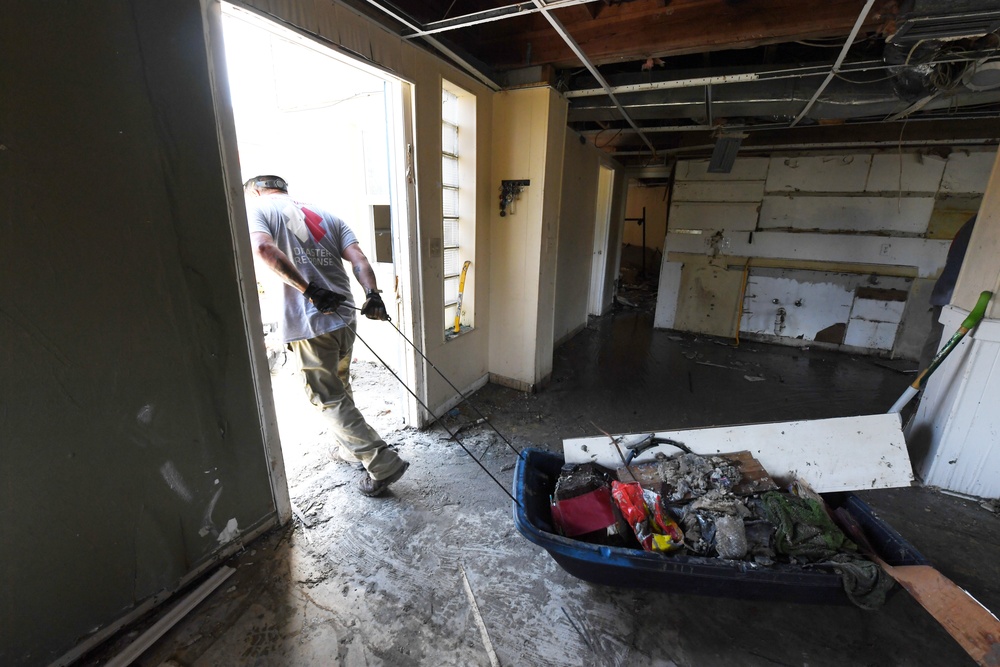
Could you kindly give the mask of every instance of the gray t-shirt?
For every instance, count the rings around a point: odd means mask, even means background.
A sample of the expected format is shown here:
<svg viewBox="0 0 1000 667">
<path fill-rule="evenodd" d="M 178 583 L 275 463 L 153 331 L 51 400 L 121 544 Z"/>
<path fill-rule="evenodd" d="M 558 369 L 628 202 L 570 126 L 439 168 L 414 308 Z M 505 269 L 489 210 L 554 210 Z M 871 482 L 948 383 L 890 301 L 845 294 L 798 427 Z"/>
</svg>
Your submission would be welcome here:
<svg viewBox="0 0 1000 667">
<path fill-rule="evenodd" d="M 348 297 L 335 314 L 322 314 L 300 291 L 283 283 L 281 333 L 282 341 L 287 342 L 312 338 L 354 323 L 354 302 L 351 296 L 351 284 L 344 266 L 343 251 L 358 240 L 344 221 L 318 207 L 298 202 L 287 195 L 272 194 L 247 199 L 249 231 L 268 233 L 274 242 L 291 260 L 306 280 Z"/>
</svg>

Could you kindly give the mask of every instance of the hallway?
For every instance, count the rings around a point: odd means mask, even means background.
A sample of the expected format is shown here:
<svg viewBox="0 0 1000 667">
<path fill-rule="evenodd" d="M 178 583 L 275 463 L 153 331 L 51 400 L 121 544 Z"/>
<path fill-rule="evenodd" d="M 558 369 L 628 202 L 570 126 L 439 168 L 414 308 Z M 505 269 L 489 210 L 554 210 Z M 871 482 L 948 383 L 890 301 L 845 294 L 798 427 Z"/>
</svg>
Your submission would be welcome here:
<svg viewBox="0 0 1000 667">
<path fill-rule="evenodd" d="M 595 666 L 951 665 L 972 664 L 962 650 L 918 604 L 898 588 L 881 611 L 872 613 L 850 606 L 818 606 L 690 596 L 589 585 L 563 572 L 548 555 L 521 537 L 511 521 L 510 500 L 438 426 L 423 433 L 404 427 L 382 399 L 395 380 L 365 364 L 357 400 L 376 427 L 413 466 L 385 498 L 362 498 L 353 487 L 354 469 L 313 451 L 293 475 L 291 494 L 309 525 L 297 520 L 251 544 L 229 563 L 237 573 L 138 660 L 136 665 L 491 665 L 491 651 L 502 666 Z M 563 437 L 752 422 L 812 419 L 884 412 L 912 378 L 878 360 L 822 351 L 703 339 L 652 330 L 650 316 L 627 311 L 598 319 L 556 351 L 552 382 L 534 396 L 489 384 L 474 397 L 475 404 L 516 447 L 534 446 L 558 450 Z M 1000 609 L 1000 580 L 994 555 L 1000 545 L 1000 517 L 975 503 L 917 487 L 861 493 L 884 518 L 946 574 L 992 609 Z M 515 456 L 493 432 L 480 425 L 464 429 L 459 437 L 504 484 L 510 484 Z M 155 619 L 148 619 L 82 662 L 96 666 L 121 649 Z M 480 417 L 466 406 L 448 420 L 453 430 Z M 322 438 L 314 432 L 303 437 L 314 444 Z"/>
</svg>

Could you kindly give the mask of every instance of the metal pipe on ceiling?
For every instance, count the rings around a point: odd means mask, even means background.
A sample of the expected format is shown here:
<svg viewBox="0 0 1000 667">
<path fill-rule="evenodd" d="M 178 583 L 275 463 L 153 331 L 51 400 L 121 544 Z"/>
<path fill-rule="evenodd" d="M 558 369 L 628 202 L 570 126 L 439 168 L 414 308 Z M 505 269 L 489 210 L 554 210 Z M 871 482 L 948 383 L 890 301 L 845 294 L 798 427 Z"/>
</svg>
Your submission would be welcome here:
<svg viewBox="0 0 1000 667">
<path fill-rule="evenodd" d="M 710 85 L 718 85 L 753 82 L 762 82 L 793 78 L 828 75 L 830 69 L 824 65 L 783 69 L 678 79 L 654 82 L 620 85 L 611 87 L 612 92 L 619 94 L 698 87 Z M 885 70 L 899 67 L 880 60 L 867 60 L 851 63 L 839 69 L 838 74 L 846 74 Z M 566 91 L 563 96 L 571 99 L 605 94 L 605 90 L 601 88 L 592 88 Z M 949 57 L 922 63 L 922 65 L 933 65 L 976 61 L 981 59 L 970 57 Z"/>
<path fill-rule="evenodd" d="M 403 39 L 411 39 L 486 23 L 537 13 L 543 11 L 531 2 L 527 2 L 486 10 L 448 19 L 428 23 L 423 25 L 421 30 L 414 34 L 404 36 Z M 547 8 L 554 9 L 592 3 L 601 0 L 556 0 L 546 4 Z"/>
<path fill-rule="evenodd" d="M 568 46 L 581 61 L 595 79 L 604 89 L 622 116 L 636 132 L 643 142 L 647 145 L 654 156 L 657 154 L 654 146 L 617 99 L 607 82 L 572 37 L 568 33 L 565 28 L 557 18 L 551 14 L 543 0 L 533 0 L 535 5 Z"/>
<path fill-rule="evenodd" d="M 843 149 L 912 147 L 917 148 L 931 146 L 988 146 L 998 144 L 998 139 L 994 137 L 987 138 L 953 139 L 929 140 L 904 140 L 900 142 L 896 140 L 882 141 L 838 142 L 759 145 L 742 145 L 741 153 L 748 153 L 774 151 L 787 151 L 791 150 L 800 151 L 822 149 Z M 715 143 L 661 150 L 658 156 L 671 155 L 692 151 L 707 151 L 713 150 Z M 613 157 L 624 156 L 639 156 L 646 155 L 646 151 L 615 151 L 610 153 Z"/>
<path fill-rule="evenodd" d="M 495 92 L 502 89 L 499 85 L 470 63 L 433 37 L 427 36 L 426 41 L 453 60 L 469 73 Z M 420 31 L 419 27 L 408 18 L 403 16 L 392 8 L 377 0 L 366 0 L 364 1 L 388 15 L 411 30 Z"/>
<path fill-rule="evenodd" d="M 838 74 L 839 69 L 856 38 L 862 26 L 874 4 L 875 0 L 868 0 L 862 9 L 839 55 L 829 73 L 825 79 L 817 89 L 812 97 L 802 110 L 791 123 L 789 127 L 794 127 L 809 111 L 832 80 Z"/>
</svg>

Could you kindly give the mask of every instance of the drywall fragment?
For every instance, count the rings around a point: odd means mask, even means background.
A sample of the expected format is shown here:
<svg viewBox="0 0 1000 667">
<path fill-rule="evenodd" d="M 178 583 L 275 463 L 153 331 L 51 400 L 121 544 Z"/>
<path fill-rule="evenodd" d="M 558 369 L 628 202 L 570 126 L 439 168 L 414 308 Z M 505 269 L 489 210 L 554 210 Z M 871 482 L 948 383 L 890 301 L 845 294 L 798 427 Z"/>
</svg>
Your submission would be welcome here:
<svg viewBox="0 0 1000 667">
<path fill-rule="evenodd" d="M 220 544 L 224 544 L 236 538 L 239 534 L 238 523 L 236 518 L 231 518 L 227 523 L 226 527 L 219 535 L 217 539 Z"/>
</svg>

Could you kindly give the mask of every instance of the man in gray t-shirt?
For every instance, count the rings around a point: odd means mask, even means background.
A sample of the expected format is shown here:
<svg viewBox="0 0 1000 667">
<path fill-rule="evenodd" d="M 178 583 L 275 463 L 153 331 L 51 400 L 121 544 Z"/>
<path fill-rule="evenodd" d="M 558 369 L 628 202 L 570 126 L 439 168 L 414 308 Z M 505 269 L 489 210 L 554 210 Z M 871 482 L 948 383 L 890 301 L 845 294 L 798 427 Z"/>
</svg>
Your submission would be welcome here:
<svg viewBox="0 0 1000 667">
<path fill-rule="evenodd" d="M 339 459 L 347 461 L 359 461 L 368 473 L 358 481 L 363 495 L 378 496 L 404 474 L 409 464 L 400 458 L 367 423 L 353 401 L 350 383 L 350 364 L 355 336 L 355 309 L 344 259 L 351 263 L 356 280 L 366 289 L 366 300 L 359 312 L 371 319 L 388 319 L 386 308 L 379 294 L 374 273 L 353 232 L 343 221 L 318 207 L 297 202 L 288 195 L 286 182 L 278 176 L 264 175 L 249 179 L 244 185 L 251 239 L 255 255 L 283 281 L 281 335 L 298 360 L 307 393 L 312 403 L 321 409 L 339 443 Z"/>
</svg>

